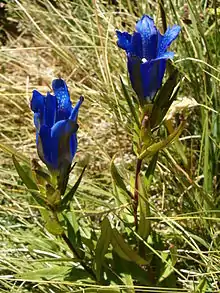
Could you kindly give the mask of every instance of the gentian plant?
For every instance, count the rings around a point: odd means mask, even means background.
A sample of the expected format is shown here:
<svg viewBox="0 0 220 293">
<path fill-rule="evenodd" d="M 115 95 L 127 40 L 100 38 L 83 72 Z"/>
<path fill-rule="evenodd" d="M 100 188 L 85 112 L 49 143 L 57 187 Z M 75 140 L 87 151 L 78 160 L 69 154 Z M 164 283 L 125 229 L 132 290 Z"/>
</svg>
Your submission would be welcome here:
<svg viewBox="0 0 220 293">
<path fill-rule="evenodd" d="M 176 38 L 180 31 L 180 27 L 176 25 L 169 27 L 163 36 L 156 27 L 151 17 L 145 15 L 136 23 L 136 30 L 132 35 L 126 32 L 117 31 L 118 41 L 118 46 L 126 51 L 128 71 L 132 86 L 137 95 L 139 103 L 134 100 L 121 78 L 123 92 L 131 113 L 133 130 L 133 149 L 136 156 L 136 169 L 129 188 L 123 177 L 112 160 L 111 171 L 114 187 L 113 192 L 122 208 L 110 221 L 108 215 L 113 210 L 104 211 L 100 229 L 95 225 L 79 227 L 79 220 L 75 214 L 72 201 L 84 173 L 85 166 L 73 187 L 68 186 L 69 175 L 73 168 L 72 164 L 77 148 L 77 139 L 76 135 L 78 127 L 77 120 L 79 109 L 83 101 L 82 96 L 73 108 L 66 83 L 61 79 L 55 79 L 52 84 L 54 94 L 48 93 L 43 95 L 34 89 L 31 101 L 31 109 L 34 114 L 34 123 L 36 130 L 36 142 L 38 155 L 47 168 L 34 161 L 32 168 L 27 169 L 21 166 L 14 155 L 13 160 L 18 173 L 39 206 L 47 230 L 54 235 L 61 238 L 73 253 L 74 265 L 69 275 L 86 274 L 83 279 L 89 279 L 97 285 L 114 285 L 108 292 L 119 292 L 115 285 L 124 286 L 122 292 L 134 292 L 132 285 L 138 285 L 163 286 L 167 285 L 175 287 L 175 268 L 176 258 L 173 253 L 174 249 L 165 254 L 161 252 L 164 248 L 163 242 L 151 224 L 151 210 L 148 193 L 155 169 L 159 151 L 163 149 L 181 134 L 184 126 L 184 121 L 170 133 L 169 128 L 167 137 L 162 137 L 160 129 L 166 125 L 165 116 L 178 91 L 178 77 L 176 69 L 172 72 L 162 86 L 167 60 L 173 58 L 173 53 L 166 50 Z M 78 267 L 74 266 L 78 261 Z M 129 290 L 125 289 L 129 285 Z"/>
<path fill-rule="evenodd" d="M 134 139 L 133 148 L 137 156 L 137 160 L 134 191 L 133 202 L 135 225 L 138 231 L 138 209 L 140 182 L 140 175 L 142 163 L 144 159 L 152 160 L 149 166 L 152 170 L 148 170 L 148 173 L 152 175 L 156 165 L 158 152 L 179 136 L 183 128 L 183 123 L 164 140 L 155 135 L 155 129 L 158 130 L 165 115 L 176 96 L 177 90 L 174 94 L 174 89 L 177 83 L 177 72 L 174 71 L 162 88 L 162 83 L 166 68 L 167 60 L 173 58 L 174 53 L 166 51 L 170 45 L 177 37 L 181 28 L 177 25 L 168 28 L 163 36 L 160 32 L 151 17 L 147 15 L 143 15 L 136 25 L 136 30 L 132 35 L 127 32 L 116 31 L 118 39 L 117 43 L 119 47 L 125 50 L 127 58 L 127 66 L 131 84 L 138 97 L 140 107 L 138 110 L 130 97 L 122 81 L 123 89 L 131 111 L 135 118 Z"/>
</svg>

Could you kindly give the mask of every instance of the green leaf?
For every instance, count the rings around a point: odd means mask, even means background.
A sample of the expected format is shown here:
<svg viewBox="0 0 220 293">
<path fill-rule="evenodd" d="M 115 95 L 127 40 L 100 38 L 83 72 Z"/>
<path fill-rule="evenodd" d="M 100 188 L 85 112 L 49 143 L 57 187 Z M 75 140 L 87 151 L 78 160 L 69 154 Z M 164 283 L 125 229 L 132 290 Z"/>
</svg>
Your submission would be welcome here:
<svg viewBox="0 0 220 293">
<path fill-rule="evenodd" d="M 54 265 L 51 267 L 45 268 L 37 270 L 25 272 L 26 273 L 19 274 L 17 275 L 19 278 L 33 280 L 57 280 L 62 281 L 66 278 L 65 277 L 70 270 L 70 267 L 58 266 Z"/>
<path fill-rule="evenodd" d="M 0 149 L 4 152 L 12 156 L 13 158 L 13 156 L 16 157 L 24 163 L 29 166 L 31 165 L 30 162 L 30 160 L 22 154 L 18 153 L 16 150 L 9 146 L 2 143 L 0 143 Z"/>
<path fill-rule="evenodd" d="M 69 208 L 69 204 L 73 198 L 73 197 L 79 186 L 81 181 L 86 168 L 86 166 L 85 166 L 82 171 L 79 177 L 74 185 L 67 194 L 65 194 L 61 201 L 61 210 L 67 209 Z"/>
<path fill-rule="evenodd" d="M 49 232 L 54 235 L 62 235 L 62 234 L 64 231 L 61 225 L 58 220 L 53 214 L 52 212 L 48 211 L 47 213 L 47 210 L 45 214 L 44 212 L 45 227 L 48 231 Z"/>
<path fill-rule="evenodd" d="M 99 282 L 101 278 L 101 268 L 103 264 L 105 255 L 107 253 L 110 241 L 111 241 L 111 233 L 112 229 L 108 219 L 109 218 L 105 217 L 101 224 L 101 234 L 97 242 L 95 253 L 96 269 L 96 275 Z"/>
<path fill-rule="evenodd" d="M 157 162 L 158 156 L 158 152 L 156 153 L 155 154 L 151 160 L 149 165 L 145 173 L 144 182 L 146 186 L 147 190 L 150 187 L 154 174 Z"/>
<path fill-rule="evenodd" d="M 140 123 L 137 112 L 132 99 L 131 99 L 129 94 L 128 93 L 126 88 L 121 77 L 120 78 L 120 79 L 122 86 L 123 91 L 125 99 L 126 99 L 127 103 L 132 114 L 137 125 L 140 127 Z"/>
<path fill-rule="evenodd" d="M 46 200 L 40 193 L 37 185 L 30 176 L 19 163 L 15 157 L 14 154 L 12 157 L 14 165 L 18 174 L 22 180 L 23 182 L 29 190 L 29 191 L 37 203 L 42 206 L 47 207 L 47 202 Z"/>
<path fill-rule="evenodd" d="M 150 118 L 151 129 L 152 128 L 153 128 L 160 124 L 167 112 L 172 103 L 175 99 L 178 91 L 174 91 L 176 92 L 174 94 L 173 91 L 178 82 L 178 70 L 174 70 L 166 82 L 162 87 L 159 92 L 153 104 L 154 104 Z"/>
<path fill-rule="evenodd" d="M 194 292 L 199 293 L 206 293 L 207 291 L 207 284 L 208 286 L 207 281 L 205 278 L 202 278 L 202 279 L 199 283 Z"/>
<path fill-rule="evenodd" d="M 114 251 L 122 258 L 126 260 L 134 262 L 140 265 L 147 265 L 148 263 L 146 260 L 141 257 L 125 242 L 123 238 L 116 229 L 112 229 L 112 236 L 111 241 Z"/>
<path fill-rule="evenodd" d="M 151 184 L 156 166 L 157 161 L 158 157 L 158 151 L 153 157 L 149 165 L 145 174 L 145 176 L 142 181 L 140 177 L 139 180 L 139 185 L 138 183 L 139 188 L 139 192 L 140 194 L 139 199 L 140 219 L 138 227 L 138 234 L 144 239 L 146 239 L 150 233 L 150 220 L 148 219 L 150 216 L 150 209 L 148 199 L 148 190 Z"/>
<path fill-rule="evenodd" d="M 149 236 L 151 228 L 150 220 L 148 219 L 150 216 L 150 210 L 147 193 L 142 183 L 142 181 L 140 177 L 138 178 L 139 194 L 139 208 L 140 218 L 138 228 L 138 234 L 144 239 L 145 239 Z"/>
<path fill-rule="evenodd" d="M 85 255 L 82 245 L 81 236 L 79 228 L 76 217 L 74 211 L 70 211 L 65 214 L 63 214 L 63 216 L 66 222 L 68 237 L 72 245 L 75 249 L 80 258 L 84 258 L 84 253 Z"/>
<path fill-rule="evenodd" d="M 171 245 L 170 247 L 170 251 L 171 255 L 172 264 L 174 267 L 177 262 L 177 247 L 175 245 Z"/>
<path fill-rule="evenodd" d="M 113 251 L 112 256 L 113 254 L 113 262 L 112 266 L 114 267 L 114 274 L 121 277 L 123 273 L 123 275 L 130 275 L 134 281 L 143 285 L 152 285 L 151 278 L 150 274 L 146 274 L 146 268 L 145 266 L 141 266 L 133 262 L 125 260 L 126 259 L 121 258 L 118 254 Z M 123 277 L 123 281 L 125 285 L 126 283 L 126 281 Z M 118 284 L 118 279 L 117 282 Z"/>
<path fill-rule="evenodd" d="M 141 155 L 140 153 L 139 159 L 143 159 L 143 158 L 152 156 L 164 148 L 169 144 L 175 139 L 179 137 L 183 130 L 185 125 L 185 122 L 182 122 L 176 130 L 168 136 L 165 140 L 155 143 L 146 149 L 142 151 Z"/>
<path fill-rule="evenodd" d="M 36 173 L 37 177 L 38 177 L 42 180 L 41 181 L 45 182 L 46 181 L 47 183 L 51 183 L 51 176 L 47 173 L 41 170 L 39 170 L 35 169 L 34 172 Z"/>
<path fill-rule="evenodd" d="M 172 274 L 174 270 L 173 268 L 172 261 L 171 259 L 168 259 L 161 274 L 158 282 L 160 283 L 166 279 L 166 278 L 170 276 L 171 272 Z"/>
<path fill-rule="evenodd" d="M 22 180 L 25 185 L 26 185 L 28 189 L 37 190 L 39 190 L 37 185 L 36 184 L 24 169 L 19 163 L 15 157 L 14 154 L 12 157 L 14 165 L 18 174 Z"/>
<path fill-rule="evenodd" d="M 112 159 L 111 164 L 111 174 L 114 181 L 117 187 L 123 191 L 127 196 L 127 197 L 132 198 L 132 194 L 128 191 L 126 186 L 122 178 L 122 177 L 119 172 Z"/>
</svg>

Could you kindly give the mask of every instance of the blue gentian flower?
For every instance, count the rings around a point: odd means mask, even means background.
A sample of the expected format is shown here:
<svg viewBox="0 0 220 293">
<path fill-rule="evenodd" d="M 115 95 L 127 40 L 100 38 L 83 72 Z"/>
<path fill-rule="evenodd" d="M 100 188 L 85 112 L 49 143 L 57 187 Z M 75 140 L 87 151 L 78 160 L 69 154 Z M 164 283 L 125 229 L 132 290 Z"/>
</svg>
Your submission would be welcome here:
<svg viewBox="0 0 220 293">
<path fill-rule="evenodd" d="M 175 40 L 179 33 L 181 28 L 177 25 L 168 28 L 164 35 L 161 35 L 156 27 L 152 18 L 146 15 L 143 15 L 136 25 L 136 31 L 132 35 L 126 32 L 116 31 L 118 39 L 117 45 L 126 51 L 127 55 L 127 62 L 128 70 L 132 86 L 137 95 L 141 101 L 148 100 L 152 100 L 152 98 L 161 86 L 163 77 L 165 72 L 167 59 L 173 58 L 174 54 L 173 52 L 167 52 L 167 49 L 174 40 Z"/>
<path fill-rule="evenodd" d="M 39 157 L 47 166 L 49 170 L 63 172 L 70 167 L 77 149 L 77 140 L 76 133 L 78 128 L 77 121 L 77 115 L 83 100 L 82 96 L 73 108 L 67 86 L 64 80 L 60 79 L 55 79 L 52 83 L 52 87 L 55 95 L 49 93 L 45 96 L 40 93 L 36 90 L 33 91 L 31 103 L 31 108 L 34 113 L 34 122 L 36 129 L 36 143 Z"/>
</svg>

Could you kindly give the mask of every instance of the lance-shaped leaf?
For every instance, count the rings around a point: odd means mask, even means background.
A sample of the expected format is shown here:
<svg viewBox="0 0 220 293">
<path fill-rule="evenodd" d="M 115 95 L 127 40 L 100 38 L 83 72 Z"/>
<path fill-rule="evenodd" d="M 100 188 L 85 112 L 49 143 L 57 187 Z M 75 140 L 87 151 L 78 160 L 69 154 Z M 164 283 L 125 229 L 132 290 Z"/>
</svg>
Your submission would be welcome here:
<svg viewBox="0 0 220 293">
<path fill-rule="evenodd" d="M 152 156 L 156 153 L 164 148 L 169 144 L 175 139 L 179 137 L 179 136 L 182 132 L 184 128 L 185 124 L 185 122 L 182 122 L 176 130 L 168 136 L 165 140 L 155 143 L 146 149 L 142 151 L 142 152 L 139 157 L 139 159 L 142 159 L 146 157 Z"/>
<path fill-rule="evenodd" d="M 111 241 L 113 248 L 114 251 L 122 258 L 129 261 L 132 261 L 140 265 L 147 265 L 148 263 L 146 260 L 139 256 L 137 252 L 136 252 L 128 245 L 120 234 L 116 229 L 112 229 L 112 236 Z"/>
<path fill-rule="evenodd" d="M 71 212 L 68 212 L 64 215 L 63 215 L 66 222 L 67 228 L 68 238 L 80 258 L 84 258 L 85 255 L 82 244 L 80 231 L 79 228 L 75 214 L 73 211 L 69 211 Z"/>
<path fill-rule="evenodd" d="M 104 260 L 105 255 L 108 251 L 108 249 L 111 239 L 112 230 L 111 226 L 107 217 L 105 217 L 101 224 L 101 234 L 97 242 L 95 253 L 96 271 L 97 280 L 99 281 L 101 278 L 101 270 Z"/>
<path fill-rule="evenodd" d="M 129 192 L 125 184 L 123 179 L 114 163 L 112 159 L 111 166 L 111 174 L 114 181 L 116 185 L 126 196 L 127 197 L 132 198 L 132 195 L 130 191 Z"/>
<path fill-rule="evenodd" d="M 146 192 L 143 185 L 140 177 L 138 178 L 139 194 L 139 206 L 140 218 L 138 228 L 138 234 L 144 239 L 146 239 L 150 233 L 150 228 L 151 228 L 150 224 L 150 220 L 148 219 L 150 216 L 150 211 L 149 204 Z"/>
<path fill-rule="evenodd" d="M 63 228 L 56 217 L 55 217 L 53 213 L 49 211 L 48 213 L 45 213 L 45 218 L 44 216 L 45 222 L 45 227 L 47 230 L 47 231 L 56 236 L 61 235 L 63 234 L 64 230 Z"/>
<path fill-rule="evenodd" d="M 85 173 L 86 166 L 85 166 L 82 171 L 79 177 L 74 185 L 70 190 L 69 192 L 65 194 L 61 201 L 61 210 L 67 209 L 69 208 L 69 204 L 73 198 L 75 194 L 75 193 L 77 190 L 83 177 L 84 171 Z"/>
<path fill-rule="evenodd" d="M 31 164 L 30 160 L 22 154 L 21 154 L 15 150 L 15 149 L 10 146 L 6 145 L 2 143 L 0 143 L 0 149 L 5 153 L 9 154 L 9 155 L 17 157 L 17 158 L 27 165 L 30 166 Z"/>
<path fill-rule="evenodd" d="M 140 194 L 139 198 L 140 218 L 138 228 L 138 234 L 144 239 L 146 239 L 150 233 L 151 225 L 149 218 L 150 216 L 150 210 L 147 193 L 152 181 L 157 161 L 158 156 L 157 152 L 153 157 L 149 165 L 145 174 L 145 176 L 142 181 L 140 177 L 139 178 L 138 187 L 139 185 L 139 194 Z"/>
<path fill-rule="evenodd" d="M 140 123 L 137 112 L 136 113 L 136 109 L 132 100 L 129 94 L 128 93 L 126 88 L 121 77 L 120 76 L 120 80 L 121 82 L 124 95 L 124 97 L 125 97 L 130 110 L 135 121 L 138 126 L 140 127 Z"/>
<path fill-rule="evenodd" d="M 37 185 L 30 176 L 19 163 L 13 154 L 12 158 L 14 165 L 18 174 L 22 180 L 23 182 L 29 190 L 31 194 L 37 203 L 42 206 L 47 207 L 47 202 L 46 200 L 40 193 Z"/>
<path fill-rule="evenodd" d="M 177 89 L 173 94 L 174 89 L 176 86 L 178 82 L 178 72 L 179 71 L 175 70 L 174 71 L 160 90 L 154 102 L 152 111 L 150 119 L 151 128 L 153 128 L 160 124 L 167 112 L 172 103 L 176 98 L 178 91 Z"/>
</svg>

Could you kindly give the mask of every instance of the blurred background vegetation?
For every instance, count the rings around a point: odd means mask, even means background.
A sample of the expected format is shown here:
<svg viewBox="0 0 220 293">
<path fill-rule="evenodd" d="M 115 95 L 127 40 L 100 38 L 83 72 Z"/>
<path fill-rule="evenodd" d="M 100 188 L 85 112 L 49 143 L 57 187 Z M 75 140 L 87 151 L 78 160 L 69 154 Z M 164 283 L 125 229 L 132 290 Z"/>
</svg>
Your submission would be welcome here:
<svg viewBox="0 0 220 293">
<path fill-rule="evenodd" d="M 61 77 L 67 82 L 73 103 L 82 95 L 86 98 L 80 111 L 79 122 L 77 164 L 78 172 L 88 162 L 87 172 L 74 200 L 75 210 L 82 229 L 88 238 L 88 227 L 98 227 L 103 215 L 118 216 L 123 208 L 115 199 L 111 182 L 110 163 L 113 158 L 129 186 L 130 174 L 135 170 L 135 159 L 132 148 L 131 125 L 131 117 L 121 88 L 120 75 L 128 85 L 125 55 L 116 45 L 115 29 L 120 29 L 132 32 L 136 21 L 145 13 L 153 16 L 162 32 L 165 24 L 179 24 L 182 28 L 180 35 L 172 48 L 175 53 L 174 64 L 181 74 L 179 98 L 187 103 L 187 125 L 179 140 L 159 155 L 159 159 L 150 193 L 150 201 L 155 228 L 165 241 L 167 250 L 175 246 L 177 260 L 176 269 L 178 288 L 174 291 L 147 287 L 137 288 L 135 292 L 220 292 L 220 236 L 219 232 L 220 184 L 220 94 L 219 88 L 220 74 L 220 13 L 218 0 L 160 0 L 156 1 L 120 0 L 103 1 L 93 0 L 15 0 L 13 1 L 0 1 L 0 40 L 1 44 L 0 65 L 0 182 L 0 224 L 1 232 L 0 255 L 0 292 L 103 292 L 98 287 L 88 283 L 84 275 L 68 273 L 73 265 L 67 246 L 46 231 L 38 216 L 38 210 L 18 177 L 12 164 L 11 153 L 17 151 L 24 162 L 28 158 L 37 158 L 35 143 L 35 133 L 29 103 L 32 90 L 36 88 L 43 93 L 49 91 L 52 78 Z M 179 107 L 172 119 L 173 125 L 178 124 L 183 114 Z M 70 177 L 70 184 L 74 182 L 77 175 L 75 171 Z"/>
</svg>

